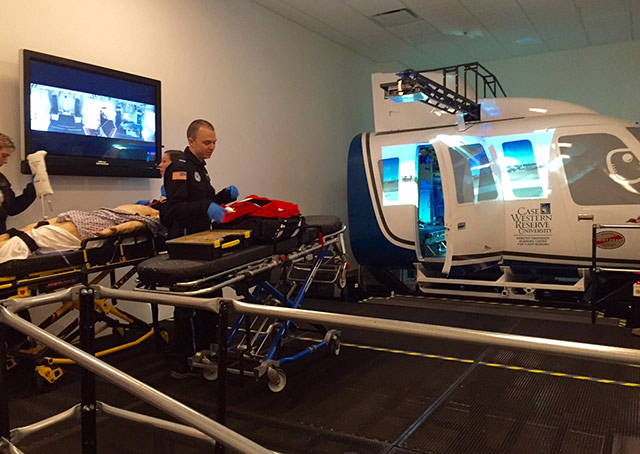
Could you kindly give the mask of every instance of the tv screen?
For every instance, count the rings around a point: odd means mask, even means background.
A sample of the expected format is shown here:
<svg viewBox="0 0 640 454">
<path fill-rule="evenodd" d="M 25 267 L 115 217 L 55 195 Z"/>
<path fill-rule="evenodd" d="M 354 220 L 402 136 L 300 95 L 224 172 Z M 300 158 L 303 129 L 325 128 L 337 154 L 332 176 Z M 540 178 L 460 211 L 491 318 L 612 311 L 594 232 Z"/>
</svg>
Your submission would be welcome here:
<svg viewBox="0 0 640 454">
<path fill-rule="evenodd" d="M 141 177 L 159 177 L 157 166 L 161 158 L 161 124 L 160 81 L 67 59 L 27 50 L 21 52 L 22 90 L 21 102 L 24 139 L 22 173 L 30 173 L 25 156 L 42 149 L 48 153 L 46 159 L 49 174 L 76 175 L 93 175 Z"/>
</svg>

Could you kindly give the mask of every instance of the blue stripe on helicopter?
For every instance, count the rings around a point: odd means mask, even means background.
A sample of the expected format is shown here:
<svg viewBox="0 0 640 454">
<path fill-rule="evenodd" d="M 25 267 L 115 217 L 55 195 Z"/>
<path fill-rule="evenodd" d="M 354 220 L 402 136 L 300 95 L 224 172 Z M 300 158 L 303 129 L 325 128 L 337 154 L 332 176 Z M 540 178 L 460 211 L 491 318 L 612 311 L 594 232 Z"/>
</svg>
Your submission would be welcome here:
<svg viewBox="0 0 640 454">
<path fill-rule="evenodd" d="M 415 249 L 407 249 L 399 247 L 389 242 L 382 233 L 381 228 L 376 219 L 373 206 L 373 201 L 369 191 L 365 170 L 364 154 L 362 148 L 362 135 L 358 134 L 352 141 L 350 145 L 348 159 L 348 179 L 347 183 L 348 197 L 349 236 L 352 249 L 356 259 L 361 265 L 378 265 L 411 267 L 413 263 L 417 261 Z M 377 197 L 377 190 L 374 186 L 374 192 L 380 213 L 381 211 Z M 370 133 L 366 133 L 367 147 Z M 370 158 L 367 163 L 371 167 Z M 406 240 L 397 239 L 402 242 L 406 242 Z"/>
</svg>

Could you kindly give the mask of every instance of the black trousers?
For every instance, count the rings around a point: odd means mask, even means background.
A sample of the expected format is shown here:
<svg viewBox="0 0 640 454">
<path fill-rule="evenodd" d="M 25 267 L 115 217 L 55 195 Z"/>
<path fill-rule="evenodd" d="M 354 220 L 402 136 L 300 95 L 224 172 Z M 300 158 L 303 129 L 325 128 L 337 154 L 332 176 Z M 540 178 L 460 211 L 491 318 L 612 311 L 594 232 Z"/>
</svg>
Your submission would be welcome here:
<svg viewBox="0 0 640 454">
<path fill-rule="evenodd" d="M 209 348 L 211 344 L 217 343 L 218 314 L 210 311 L 180 307 L 174 307 L 174 350 L 176 354 L 176 358 L 179 364 L 187 365 L 187 359 L 198 351 Z M 222 297 L 222 292 L 217 292 L 209 297 Z"/>
<path fill-rule="evenodd" d="M 10 350 L 19 346 L 24 341 L 27 339 L 27 336 L 18 331 L 8 327 L 7 332 L 7 346 Z M 29 322 L 31 322 L 31 317 L 28 309 L 25 309 L 16 313 L 20 316 L 20 317 Z"/>
</svg>

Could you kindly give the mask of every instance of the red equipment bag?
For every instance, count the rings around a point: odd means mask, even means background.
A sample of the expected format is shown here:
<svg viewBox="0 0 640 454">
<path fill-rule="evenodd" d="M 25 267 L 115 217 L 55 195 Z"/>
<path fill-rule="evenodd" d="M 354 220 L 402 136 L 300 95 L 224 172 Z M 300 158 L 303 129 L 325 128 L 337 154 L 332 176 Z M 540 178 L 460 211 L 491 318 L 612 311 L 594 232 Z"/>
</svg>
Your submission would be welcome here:
<svg viewBox="0 0 640 454">
<path fill-rule="evenodd" d="M 293 237 L 299 233 L 304 223 L 297 204 L 252 195 L 242 200 L 226 206 L 234 211 L 225 213 L 225 218 L 222 223 L 215 226 L 224 229 L 244 229 L 252 231 L 251 236 L 253 243 L 269 243 Z"/>
</svg>

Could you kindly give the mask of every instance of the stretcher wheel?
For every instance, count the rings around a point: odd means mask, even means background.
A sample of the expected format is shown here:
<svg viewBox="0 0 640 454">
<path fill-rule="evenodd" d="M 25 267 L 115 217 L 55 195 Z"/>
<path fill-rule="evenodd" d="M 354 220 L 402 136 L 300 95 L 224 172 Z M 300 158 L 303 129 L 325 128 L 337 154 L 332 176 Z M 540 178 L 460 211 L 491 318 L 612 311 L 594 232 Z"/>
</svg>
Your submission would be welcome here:
<svg viewBox="0 0 640 454">
<path fill-rule="evenodd" d="M 166 343 L 164 344 L 169 344 L 169 333 L 165 330 L 161 330 L 159 333 L 160 338 Z"/>
<path fill-rule="evenodd" d="M 217 380 L 218 376 L 218 364 L 215 362 L 213 362 L 206 357 L 202 357 L 202 364 L 206 365 L 206 367 L 202 369 L 202 374 L 204 378 L 208 381 L 213 381 Z"/>
<path fill-rule="evenodd" d="M 272 367 L 270 367 L 267 371 L 268 385 L 270 390 L 275 393 L 282 391 L 285 388 L 287 380 L 286 374 L 283 370 Z"/>
<path fill-rule="evenodd" d="M 213 381 L 217 380 L 218 376 L 218 368 L 216 363 L 212 364 L 211 368 L 206 368 L 202 370 L 202 374 L 204 378 L 208 381 Z"/>
<path fill-rule="evenodd" d="M 347 284 L 347 280 L 346 265 L 339 273 L 337 284 L 340 289 L 342 289 L 346 288 Z"/>
<path fill-rule="evenodd" d="M 337 357 L 340 353 L 341 345 L 340 340 L 338 336 L 332 336 L 329 342 L 329 349 L 332 355 Z"/>
</svg>

